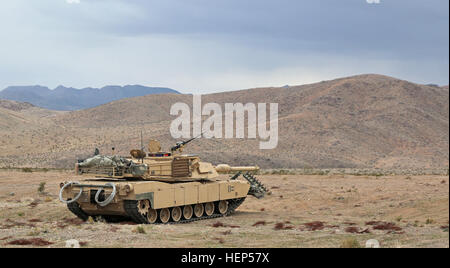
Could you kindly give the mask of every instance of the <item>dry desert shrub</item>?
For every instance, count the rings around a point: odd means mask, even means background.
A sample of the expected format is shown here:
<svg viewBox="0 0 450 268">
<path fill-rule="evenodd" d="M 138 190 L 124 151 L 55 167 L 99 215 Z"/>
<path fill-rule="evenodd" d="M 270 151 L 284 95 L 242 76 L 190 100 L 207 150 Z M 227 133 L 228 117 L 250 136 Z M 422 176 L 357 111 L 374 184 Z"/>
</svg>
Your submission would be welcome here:
<svg viewBox="0 0 450 268">
<path fill-rule="evenodd" d="M 236 228 L 240 228 L 240 226 L 235 225 L 231 225 L 225 224 L 221 222 L 220 223 L 219 221 L 215 223 L 211 225 L 211 226 L 215 228 L 222 227 Z"/>
<path fill-rule="evenodd" d="M 140 225 L 136 227 L 133 231 L 136 233 L 142 234 L 146 234 L 145 228 L 142 226 Z"/>
<path fill-rule="evenodd" d="M 217 222 L 211 225 L 211 226 L 215 228 L 222 227 L 224 227 L 224 224 L 221 222 Z"/>
<path fill-rule="evenodd" d="M 303 224 L 304 227 L 306 227 L 306 229 L 310 231 L 323 230 L 325 227 L 324 223 L 319 221 L 314 221 L 316 222 L 312 222 Z"/>
<path fill-rule="evenodd" d="M 341 244 L 340 248 L 361 248 L 361 246 L 357 239 L 355 238 L 348 238 L 344 240 L 343 240 Z"/>
<path fill-rule="evenodd" d="M 39 193 L 41 194 L 45 192 L 45 188 L 46 182 L 42 182 L 39 184 L 38 191 L 37 189 L 38 193 Z"/>
<path fill-rule="evenodd" d="M 371 225 L 374 230 L 387 230 L 389 234 L 390 233 L 398 234 L 402 234 L 405 232 L 401 232 L 403 229 L 395 224 L 395 223 L 386 222 L 378 221 L 369 221 L 371 222 L 366 222 L 366 225 Z"/>
<path fill-rule="evenodd" d="M 365 230 L 360 230 L 360 228 L 354 226 L 350 226 L 345 229 L 345 231 L 348 233 L 354 233 L 359 234 L 370 233 L 370 232 L 369 228 L 363 229 Z"/>
<path fill-rule="evenodd" d="M 54 243 L 47 241 L 41 238 L 32 238 L 30 239 L 20 239 L 12 241 L 7 243 L 9 245 L 24 245 L 41 246 L 45 246 L 49 245 L 54 244 Z"/>
<path fill-rule="evenodd" d="M 294 226 L 289 226 L 287 225 L 283 222 L 278 222 L 280 223 L 276 223 L 274 227 L 274 230 L 290 230 L 294 228 Z"/>
<path fill-rule="evenodd" d="M 39 199 L 37 199 L 35 200 L 28 205 L 29 207 L 34 208 L 41 202 Z"/>
<path fill-rule="evenodd" d="M 255 223 L 251 226 L 267 225 L 266 224 L 266 222 L 264 221 L 259 221 Z"/>
</svg>

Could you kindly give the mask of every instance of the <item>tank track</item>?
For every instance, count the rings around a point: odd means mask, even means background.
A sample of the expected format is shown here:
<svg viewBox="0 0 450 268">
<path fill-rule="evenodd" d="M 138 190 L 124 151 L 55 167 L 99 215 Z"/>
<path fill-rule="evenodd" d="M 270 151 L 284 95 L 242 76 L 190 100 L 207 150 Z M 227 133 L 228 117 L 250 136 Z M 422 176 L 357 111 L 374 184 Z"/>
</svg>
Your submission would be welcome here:
<svg viewBox="0 0 450 268">
<path fill-rule="evenodd" d="M 68 209 L 75 215 L 79 218 L 83 220 L 83 221 L 87 221 L 89 217 L 89 215 L 84 212 L 81 208 L 79 204 L 76 202 L 71 203 L 67 204 Z"/>
<path fill-rule="evenodd" d="M 137 203 L 139 202 L 135 200 L 124 200 L 124 207 L 125 211 L 131 218 L 134 222 L 139 223 L 146 223 L 148 222 L 146 218 L 140 212 L 139 214 Z"/>
<path fill-rule="evenodd" d="M 100 217 L 105 221 L 108 223 L 115 223 L 120 222 L 125 220 L 129 220 L 128 218 L 123 216 L 109 215 L 89 215 L 87 214 L 82 210 L 77 202 L 67 204 L 68 209 L 76 216 L 80 219 L 84 221 L 87 221 L 90 216 L 92 217 L 94 221 L 97 221 L 99 216 Z"/>
<path fill-rule="evenodd" d="M 209 216 L 205 215 L 201 217 L 194 217 L 188 220 L 184 219 L 177 222 L 170 221 L 164 224 L 177 224 L 188 223 L 201 220 L 217 218 L 231 215 L 245 200 L 245 197 L 229 200 L 228 211 L 224 214 L 216 213 L 216 212 Z M 124 208 L 126 212 L 133 221 L 139 224 L 149 224 L 149 223 L 146 217 L 139 213 L 137 205 L 138 201 L 132 200 L 124 200 Z M 75 215 L 83 221 L 87 221 L 91 215 L 86 214 L 81 208 L 77 202 L 67 204 L 68 209 Z M 126 217 L 115 218 L 112 215 L 110 220 L 109 217 L 111 216 L 101 216 L 108 222 L 117 222 Z M 154 224 L 162 224 L 164 223 L 157 222 Z"/>
<path fill-rule="evenodd" d="M 165 224 L 179 224 L 188 223 L 201 220 L 217 218 L 228 216 L 232 213 L 245 201 L 245 197 L 241 198 L 228 200 L 229 202 L 228 209 L 225 214 L 215 213 L 209 216 L 205 215 L 201 217 L 194 217 L 188 220 L 184 219 L 177 222 L 170 221 Z M 131 217 L 134 222 L 141 224 L 149 224 L 149 223 L 146 217 L 139 213 L 137 205 L 137 201 L 133 200 L 126 200 L 124 207 L 127 214 Z M 157 222 L 153 224 L 164 224 L 164 223 Z"/>
</svg>

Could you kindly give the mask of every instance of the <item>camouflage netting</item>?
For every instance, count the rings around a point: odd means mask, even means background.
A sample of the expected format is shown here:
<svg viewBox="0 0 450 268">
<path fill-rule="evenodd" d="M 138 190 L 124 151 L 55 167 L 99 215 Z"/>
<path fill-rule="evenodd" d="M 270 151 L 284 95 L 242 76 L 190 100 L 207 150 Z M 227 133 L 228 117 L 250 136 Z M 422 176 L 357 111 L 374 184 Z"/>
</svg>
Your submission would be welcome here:
<svg viewBox="0 0 450 268">
<path fill-rule="evenodd" d="M 123 167 L 132 165 L 132 161 L 126 159 L 118 156 L 108 156 L 96 155 L 96 156 L 89 158 L 85 160 L 80 163 L 79 164 L 80 167 L 96 167 L 100 166 L 105 167 Z"/>
<path fill-rule="evenodd" d="M 126 173 L 130 173 L 136 176 L 143 176 L 147 171 L 149 167 L 145 164 L 137 164 L 131 161 L 119 156 L 110 156 L 96 155 L 96 156 L 86 159 L 82 161 L 79 161 L 78 166 L 81 168 L 104 167 L 109 168 L 113 167 L 125 170 Z"/>
</svg>

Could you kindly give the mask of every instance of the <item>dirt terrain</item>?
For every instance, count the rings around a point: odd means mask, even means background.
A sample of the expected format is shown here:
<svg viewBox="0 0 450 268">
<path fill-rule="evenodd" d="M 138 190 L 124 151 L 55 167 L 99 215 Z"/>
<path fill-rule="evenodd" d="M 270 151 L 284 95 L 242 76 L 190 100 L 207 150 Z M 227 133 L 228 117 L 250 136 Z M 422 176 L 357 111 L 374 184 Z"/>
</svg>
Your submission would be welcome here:
<svg viewBox="0 0 450 268">
<path fill-rule="evenodd" d="M 0 247 L 65 247 L 65 240 L 76 239 L 85 247 L 286 247 L 339 247 L 349 241 L 356 241 L 363 247 L 367 239 L 378 239 L 383 247 L 449 247 L 449 177 L 437 175 L 410 176 L 404 175 L 389 176 L 319 175 L 261 175 L 257 176 L 271 189 L 272 194 L 261 200 L 249 197 L 233 216 L 178 225 L 136 225 L 128 222 L 113 224 L 98 222 L 81 223 L 57 200 L 58 186 L 61 181 L 78 179 L 69 172 L 25 172 L 1 170 L 0 175 Z M 37 193 L 41 182 L 46 182 L 43 193 Z"/>
</svg>

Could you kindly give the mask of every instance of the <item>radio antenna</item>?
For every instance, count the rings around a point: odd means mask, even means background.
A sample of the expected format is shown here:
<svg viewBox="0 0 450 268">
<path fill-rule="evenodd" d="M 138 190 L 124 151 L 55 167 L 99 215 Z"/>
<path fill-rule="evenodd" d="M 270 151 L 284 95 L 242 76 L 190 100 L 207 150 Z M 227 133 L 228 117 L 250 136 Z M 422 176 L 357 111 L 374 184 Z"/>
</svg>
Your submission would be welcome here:
<svg viewBox="0 0 450 268">
<path fill-rule="evenodd" d="M 143 136 L 142 129 L 140 135 L 141 133 L 141 151 L 144 152 L 143 140 Z M 141 159 L 142 164 L 143 163 L 143 159 Z"/>
<path fill-rule="evenodd" d="M 141 150 L 143 151 L 144 150 L 143 141 L 143 136 L 142 129 L 140 134 L 141 140 Z"/>
</svg>

